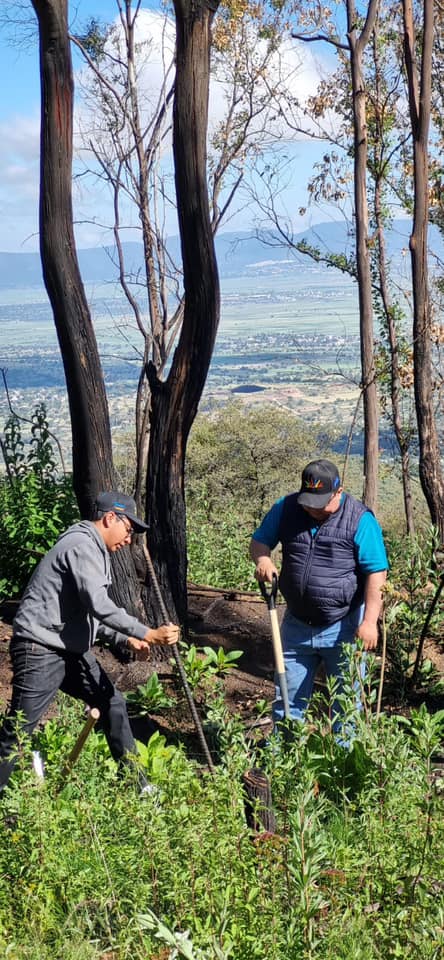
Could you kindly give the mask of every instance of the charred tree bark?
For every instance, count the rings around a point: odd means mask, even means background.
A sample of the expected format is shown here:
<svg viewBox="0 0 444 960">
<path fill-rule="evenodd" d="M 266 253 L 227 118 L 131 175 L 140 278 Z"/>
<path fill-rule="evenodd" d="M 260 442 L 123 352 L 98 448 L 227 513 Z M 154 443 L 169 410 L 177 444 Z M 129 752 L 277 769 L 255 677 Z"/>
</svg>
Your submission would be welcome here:
<svg viewBox="0 0 444 960">
<path fill-rule="evenodd" d="M 40 245 L 44 280 L 52 308 L 65 371 L 71 416 L 74 487 L 82 516 L 91 518 L 92 504 L 99 489 L 112 486 L 113 478 L 110 425 L 102 372 L 94 331 L 79 269 L 74 239 L 71 189 L 72 155 L 73 75 L 68 33 L 66 0 L 32 0 L 39 24 L 41 87 L 41 175 L 40 198 Z"/>
<path fill-rule="evenodd" d="M 73 73 L 68 32 L 66 0 L 32 0 L 39 24 L 41 89 L 40 245 L 44 281 L 52 308 L 64 366 L 70 410 L 72 438 L 73 484 L 82 517 L 91 519 L 94 500 L 100 490 L 114 487 L 114 475 L 109 417 L 103 375 L 95 335 L 78 264 L 73 227 L 72 186 Z M 132 610 L 138 607 L 134 568 L 128 550 L 112 560 L 115 577 L 114 593 L 117 602 Z"/>
<path fill-rule="evenodd" d="M 148 365 L 148 373 L 152 395 L 150 447 L 147 483 L 146 516 L 150 525 L 149 543 L 152 559 L 170 617 L 183 623 L 187 612 L 186 581 L 186 521 L 184 491 L 184 469 L 187 438 L 198 408 L 211 359 L 219 321 L 220 309 L 219 281 L 210 218 L 206 172 L 206 146 L 209 80 L 210 27 L 218 2 L 211 4 L 204 0 L 175 0 L 177 45 L 175 94 L 173 117 L 173 143 L 176 190 L 184 274 L 184 314 L 181 334 L 166 382 L 159 381 L 153 364 Z M 156 610 L 155 597 L 148 596 L 148 609 Z"/>
<path fill-rule="evenodd" d="M 273 808 L 270 783 L 264 771 L 257 768 L 252 768 L 244 773 L 242 779 L 245 791 L 244 807 L 248 827 L 256 834 L 267 833 L 271 835 L 276 832 L 276 818 Z"/>
<path fill-rule="evenodd" d="M 433 33 L 434 25 L 434 0 L 424 0 L 421 34 L 421 66 L 417 62 L 417 41 L 411 0 L 403 0 L 404 26 L 404 53 L 408 84 L 409 107 L 413 140 L 414 184 L 414 206 L 413 227 L 410 239 L 414 311 L 413 335 L 414 388 L 420 452 L 419 469 L 421 485 L 427 502 L 432 522 L 438 527 L 442 541 L 444 538 L 444 482 L 440 459 L 438 436 L 433 400 L 433 376 L 431 330 L 431 309 L 429 296 L 428 267 L 429 173 L 428 142 L 430 123 Z"/>
</svg>

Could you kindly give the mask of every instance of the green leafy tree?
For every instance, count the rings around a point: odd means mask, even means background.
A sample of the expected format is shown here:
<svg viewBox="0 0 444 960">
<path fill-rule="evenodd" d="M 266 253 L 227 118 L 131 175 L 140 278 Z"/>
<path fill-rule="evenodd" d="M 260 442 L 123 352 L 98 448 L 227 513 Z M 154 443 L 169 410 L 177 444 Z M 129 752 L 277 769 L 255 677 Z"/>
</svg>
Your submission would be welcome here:
<svg viewBox="0 0 444 960">
<path fill-rule="evenodd" d="M 200 415 L 196 420 L 190 439 L 186 473 L 190 504 L 205 501 L 208 519 L 212 519 L 227 507 L 237 506 L 249 523 L 257 523 L 276 498 L 298 487 L 302 468 L 308 460 L 315 458 L 326 443 L 326 437 L 315 425 L 308 427 L 291 413 L 273 406 L 257 404 L 248 408 L 236 400 L 207 415 Z"/>
<path fill-rule="evenodd" d="M 233 402 L 209 415 L 200 415 L 196 420 L 189 441 L 186 469 L 189 575 L 191 580 L 219 587 L 255 588 L 252 566 L 248 556 L 248 543 L 254 529 L 276 498 L 298 488 L 302 469 L 306 462 L 320 454 L 325 447 L 327 438 L 314 427 L 306 427 L 292 414 L 275 407 L 260 405 L 249 408 L 238 402 Z"/>
</svg>

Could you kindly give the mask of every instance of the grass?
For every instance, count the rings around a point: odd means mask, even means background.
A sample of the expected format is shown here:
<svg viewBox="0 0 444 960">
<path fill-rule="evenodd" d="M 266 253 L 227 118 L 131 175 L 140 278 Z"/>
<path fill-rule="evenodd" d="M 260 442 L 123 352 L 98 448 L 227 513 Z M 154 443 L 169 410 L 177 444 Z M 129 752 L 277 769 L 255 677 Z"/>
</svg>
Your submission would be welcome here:
<svg viewBox="0 0 444 960">
<path fill-rule="evenodd" d="M 4 799 L 0 832 L 0 955 L 11 960 L 165 960 L 183 956 L 197 960 L 264 960 L 396 960 L 439 960 L 444 947 L 444 835 L 443 796 L 429 778 L 430 759 L 442 734 L 443 717 L 420 710 L 408 721 L 382 715 L 379 721 L 358 719 L 353 750 L 343 750 L 317 720 L 300 730 L 291 745 L 276 741 L 264 752 L 249 753 L 237 720 L 218 710 L 224 748 L 214 777 L 203 772 L 179 750 L 167 746 L 159 736 L 152 747 L 149 774 L 158 784 L 162 794 L 140 800 L 132 780 L 119 781 L 101 735 L 91 736 L 63 792 L 56 794 L 61 765 L 82 722 L 77 704 L 72 705 L 41 734 L 39 747 L 46 760 L 47 779 L 39 783 L 30 772 L 29 745 L 25 743 L 21 765 Z M 279 833 L 273 838 L 253 838 L 245 822 L 241 775 L 249 764 L 265 767 L 271 780 Z"/>
</svg>

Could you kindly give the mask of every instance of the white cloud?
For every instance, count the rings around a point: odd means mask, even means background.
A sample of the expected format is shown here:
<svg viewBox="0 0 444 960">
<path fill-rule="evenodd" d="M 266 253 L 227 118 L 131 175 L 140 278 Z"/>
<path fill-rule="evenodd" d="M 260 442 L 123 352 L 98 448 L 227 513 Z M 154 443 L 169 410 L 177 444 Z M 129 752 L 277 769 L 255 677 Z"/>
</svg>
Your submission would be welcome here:
<svg viewBox="0 0 444 960">
<path fill-rule="evenodd" d="M 24 249 L 29 252 L 38 250 L 38 205 L 39 183 L 40 120 L 34 113 L 31 117 L 13 115 L 8 121 L 0 124 L 0 216 L 1 220 L 0 247 L 2 251 Z"/>
<path fill-rule="evenodd" d="M 0 249 L 21 249 L 24 238 L 31 237 L 25 249 L 37 249 L 40 128 L 40 117 L 35 111 L 30 115 L 17 115 L 0 124 Z M 141 71 L 142 100 L 155 103 L 159 96 L 166 67 L 170 65 L 174 54 L 175 30 L 173 21 L 158 13 L 148 10 L 141 10 L 138 17 L 138 43 L 146 45 L 146 60 Z M 280 59 L 276 58 L 274 69 L 288 84 L 291 91 L 302 101 L 315 91 L 322 67 L 308 46 L 289 39 L 284 43 Z M 91 191 L 80 181 L 74 188 L 75 203 L 82 219 L 88 219 L 87 211 L 103 223 L 106 218 L 107 194 L 96 185 Z M 212 129 L 222 118 L 225 106 L 224 89 L 222 83 L 212 83 L 210 99 L 210 120 Z M 89 125 L 91 114 L 80 98 L 81 81 L 85 74 L 86 66 L 76 72 L 76 124 Z M 83 245 L 103 242 L 104 231 L 99 227 L 84 223 L 76 228 L 78 242 Z"/>
<path fill-rule="evenodd" d="M 175 41 L 175 26 L 171 19 L 157 12 L 146 10 L 140 10 L 137 17 L 135 35 L 135 42 L 138 48 L 138 68 L 137 84 L 139 95 L 139 106 L 148 116 L 156 104 L 161 93 L 163 81 L 167 70 L 171 86 L 174 76 L 172 68 L 174 59 Z M 125 55 L 125 41 L 123 28 L 118 18 L 113 25 L 113 32 L 107 43 L 107 49 L 110 54 L 116 56 L 116 45 L 123 61 Z M 87 129 L 94 115 L 94 106 L 78 97 L 76 104 L 77 125 Z M 92 75 L 89 67 L 85 63 L 76 73 L 76 84 L 79 91 L 87 91 Z M 114 76 L 111 80 L 111 85 L 118 91 L 118 83 L 115 78 L 119 76 L 119 69 L 113 64 L 112 69 Z M 106 61 L 102 61 L 99 68 L 106 69 Z"/>
<path fill-rule="evenodd" d="M 240 57 L 244 48 L 247 52 L 245 63 L 241 63 L 239 72 L 247 73 L 252 70 L 257 71 L 256 97 L 269 93 L 267 125 L 271 137 L 279 138 L 281 142 L 307 139 L 316 131 L 303 114 L 309 97 L 315 94 L 321 80 L 332 71 L 336 63 L 330 55 L 326 58 L 315 54 L 313 47 L 293 38 L 287 33 L 272 55 L 268 55 L 268 42 L 261 38 L 257 28 L 249 27 L 244 44 L 240 45 Z M 222 56 L 215 60 L 216 70 L 210 88 L 210 131 L 225 116 L 227 99 L 231 94 L 231 63 Z M 256 125 L 262 134 L 263 115 L 258 120 Z M 239 110 L 248 109 L 248 102 L 239 104 Z M 279 115 L 279 104 L 282 108 Z"/>
<path fill-rule="evenodd" d="M 173 20 L 165 15 L 149 10 L 140 10 L 137 20 L 136 41 L 140 46 L 138 83 L 141 109 L 145 106 L 145 115 L 149 118 L 150 111 L 157 102 L 161 93 L 166 70 L 169 69 L 170 87 L 173 77 L 172 67 L 175 47 L 175 26 Z M 286 36 L 279 49 L 266 64 L 268 88 L 274 87 L 286 92 L 303 106 L 309 97 L 315 93 L 321 77 L 331 70 L 333 62 L 331 56 L 327 59 L 317 57 L 311 46 Z M 218 73 L 212 75 L 210 86 L 209 115 L 210 133 L 225 117 L 230 70 L 230 64 L 224 65 L 224 57 L 213 61 Z M 267 43 L 259 38 L 257 29 L 251 28 L 249 42 L 251 53 L 249 60 L 257 65 L 265 59 Z M 94 116 L 94 108 L 78 100 L 77 105 L 77 124 L 87 131 Z M 79 87 L 88 82 L 89 68 L 85 66 L 79 70 L 77 77 Z M 118 19 L 114 25 L 114 39 L 123 45 L 123 29 Z M 280 134 L 290 136 L 289 130 L 281 123 Z M 262 83 L 262 92 L 266 87 Z M 274 106 L 270 103 L 270 112 Z"/>
<path fill-rule="evenodd" d="M 10 117 L 9 121 L 0 123 L 0 161 L 12 156 L 20 158 L 25 161 L 34 162 L 39 153 L 40 131 L 40 118 L 37 113 L 30 116 L 16 115 Z"/>
</svg>

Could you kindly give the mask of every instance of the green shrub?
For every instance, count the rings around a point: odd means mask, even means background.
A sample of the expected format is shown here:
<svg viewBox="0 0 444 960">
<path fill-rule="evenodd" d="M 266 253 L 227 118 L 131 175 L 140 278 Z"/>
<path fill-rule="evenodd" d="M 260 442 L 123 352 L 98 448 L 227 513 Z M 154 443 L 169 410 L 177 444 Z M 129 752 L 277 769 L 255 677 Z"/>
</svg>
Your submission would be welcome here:
<svg viewBox="0 0 444 960">
<path fill-rule="evenodd" d="M 119 780 L 101 734 L 91 734 L 62 792 L 57 792 L 61 771 L 83 722 L 82 707 L 63 698 L 62 717 L 39 744 L 48 772 L 44 782 L 35 781 L 30 766 L 30 747 L 24 743 L 20 762 L 3 800 L 0 824 L 0 954 L 17 960 L 55 960 L 62 957 L 90 960 L 149 960 L 186 956 L 202 960 L 376 960 L 440 960 L 444 947 L 444 896 L 440 869 L 444 858 L 443 797 L 429 778 L 431 756 L 442 736 L 442 716 L 432 717 L 423 707 L 408 720 L 386 715 L 356 717 L 355 739 L 349 753 L 324 730 L 325 719 L 313 718 L 292 741 L 276 739 L 265 750 L 243 740 L 239 718 L 224 716 L 221 702 L 217 709 L 220 754 L 214 777 L 201 770 L 158 734 L 141 751 L 141 762 L 161 792 L 140 800 L 135 775 Z M 276 835 L 254 837 L 246 825 L 242 773 L 249 765 L 265 768 L 270 778 L 277 821 Z"/>
<path fill-rule="evenodd" d="M 215 514 L 210 519 L 206 516 L 205 503 L 199 505 L 194 503 L 188 510 L 187 533 L 188 559 L 188 578 L 192 582 L 210 585 L 214 587 L 254 590 L 258 587 L 254 577 L 254 567 L 248 555 L 248 545 L 253 529 L 241 516 L 239 510 L 233 507 L 225 507 L 219 515 Z"/>
<path fill-rule="evenodd" d="M 307 426 L 291 413 L 272 406 L 259 405 L 249 409 L 237 401 L 215 409 L 212 415 L 200 415 L 195 420 L 187 446 L 186 481 L 188 504 L 192 507 L 205 503 L 206 516 L 213 522 L 227 510 L 231 511 L 237 504 L 237 513 L 243 518 L 245 527 L 252 529 L 277 497 L 295 489 L 299 484 L 301 470 L 307 461 L 322 454 L 318 425 Z"/>
<path fill-rule="evenodd" d="M 0 558 L 0 599 L 17 597 L 22 592 L 34 568 L 64 529 L 78 518 L 78 510 L 72 487 L 71 476 L 59 476 L 48 430 L 44 405 L 38 405 L 33 417 L 27 455 L 19 420 L 15 417 L 10 417 L 6 424 L 2 447 L 7 473 L 0 478 L 0 536 L 2 547 Z"/>
<path fill-rule="evenodd" d="M 131 712 L 139 716 L 143 716 L 160 709 L 164 709 L 172 707 L 175 703 L 174 699 L 168 696 L 156 672 L 153 672 L 145 683 L 137 686 L 136 690 L 126 694 L 126 700 Z"/>
<path fill-rule="evenodd" d="M 441 575 L 437 554 L 439 547 L 439 536 L 436 528 L 430 526 L 415 537 L 387 537 L 387 544 L 391 568 L 385 592 L 385 619 L 387 631 L 387 647 L 390 663 L 392 678 L 400 694 L 404 693 L 415 658 L 422 631 L 436 591 Z M 428 637 L 439 636 L 440 627 L 444 608 L 444 597 L 442 593 L 428 625 Z M 426 667 L 421 676 L 426 683 L 434 680 L 433 672 Z"/>
<path fill-rule="evenodd" d="M 221 587 L 255 590 L 257 586 L 253 576 L 253 566 L 248 556 L 249 540 L 259 521 L 277 497 L 294 489 L 299 483 L 300 473 L 305 462 L 321 452 L 319 432 L 316 426 L 306 427 L 293 414 L 269 406 L 245 407 L 238 401 L 217 409 L 211 416 L 202 415 L 195 420 L 188 444 L 186 468 L 188 571 L 190 581 Z"/>
<path fill-rule="evenodd" d="M 236 662 L 242 655 L 242 650 L 225 651 L 221 646 L 216 650 L 208 646 L 198 649 L 195 645 L 184 642 L 179 642 L 182 649 L 181 661 L 190 687 L 195 688 L 200 682 L 229 673 L 236 668 Z M 170 662 L 175 667 L 175 661 L 173 657 Z"/>
</svg>

